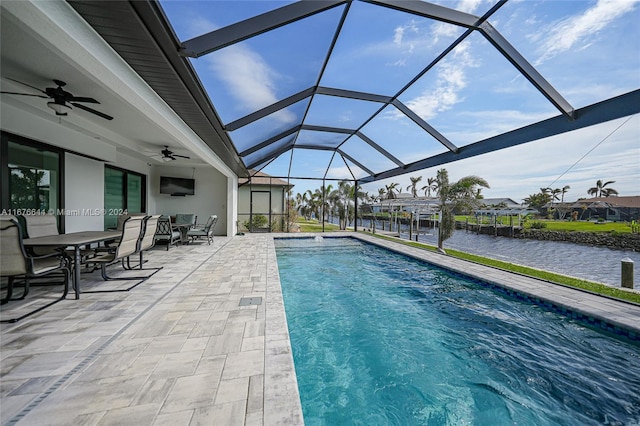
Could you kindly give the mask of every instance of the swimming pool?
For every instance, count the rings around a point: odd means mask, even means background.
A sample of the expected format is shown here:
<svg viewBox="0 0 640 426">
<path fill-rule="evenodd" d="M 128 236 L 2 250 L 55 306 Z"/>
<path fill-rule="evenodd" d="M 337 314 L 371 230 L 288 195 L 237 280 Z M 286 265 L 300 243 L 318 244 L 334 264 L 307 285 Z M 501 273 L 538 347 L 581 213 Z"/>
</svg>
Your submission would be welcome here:
<svg viewBox="0 0 640 426">
<path fill-rule="evenodd" d="M 640 348 L 632 343 L 610 337 L 581 323 L 531 304 L 499 295 L 493 290 L 428 264 L 348 238 L 325 238 L 320 241 L 309 239 L 276 239 L 276 251 L 304 418 L 307 425 L 417 425 L 421 424 L 484 425 L 539 425 L 640 424 Z"/>
</svg>

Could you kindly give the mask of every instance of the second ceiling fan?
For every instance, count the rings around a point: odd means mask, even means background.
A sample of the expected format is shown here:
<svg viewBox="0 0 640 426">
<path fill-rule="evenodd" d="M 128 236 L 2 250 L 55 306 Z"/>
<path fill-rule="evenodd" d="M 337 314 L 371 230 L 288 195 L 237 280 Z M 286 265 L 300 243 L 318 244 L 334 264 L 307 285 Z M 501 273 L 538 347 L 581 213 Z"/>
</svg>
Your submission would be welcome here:
<svg viewBox="0 0 640 426">
<path fill-rule="evenodd" d="M 166 147 L 161 152 L 162 155 L 161 160 L 165 162 L 173 161 L 177 159 L 177 158 L 181 158 L 190 159 L 190 158 L 191 157 L 172 153 L 174 152 L 170 150 L 168 146 L 164 146 Z"/>
</svg>

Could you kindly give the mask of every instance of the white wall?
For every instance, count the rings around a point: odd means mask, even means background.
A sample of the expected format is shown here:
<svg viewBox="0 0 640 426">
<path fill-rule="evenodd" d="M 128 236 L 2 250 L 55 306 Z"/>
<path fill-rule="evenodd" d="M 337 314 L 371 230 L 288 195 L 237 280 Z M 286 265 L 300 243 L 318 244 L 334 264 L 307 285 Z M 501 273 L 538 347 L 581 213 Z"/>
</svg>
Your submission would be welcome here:
<svg viewBox="0 0 640 426">
<path fill-rule="evenodd" d="M 149 198 L 154 200 L 155 209 L 148 212 L 165 215 L 174 215 L 178 213 L 197 214 L 199 223 L 205 223 L 208 217 L 213 214 L 218 215 L 218 221 L 214 230 L 215 235 L 227 235 L 227 177 L 210 166 L 193 168 L 160 166 L 152 165 L 149 179 Z M 159 193 L 160 176 L 187 178 L 195 178 L 195 195 L 179 197 Z"/>
<path fill-rule="evenodd" d="M 66 233 L 90 230 L 104 230 L 104 219 L 102 209 L 104 205 L 104 167 L 102 162 L 71 154 L 65 153 L 65 174 L 64 178 L 65 198 L 65 213 L 64 220 Z"/>
</svg>

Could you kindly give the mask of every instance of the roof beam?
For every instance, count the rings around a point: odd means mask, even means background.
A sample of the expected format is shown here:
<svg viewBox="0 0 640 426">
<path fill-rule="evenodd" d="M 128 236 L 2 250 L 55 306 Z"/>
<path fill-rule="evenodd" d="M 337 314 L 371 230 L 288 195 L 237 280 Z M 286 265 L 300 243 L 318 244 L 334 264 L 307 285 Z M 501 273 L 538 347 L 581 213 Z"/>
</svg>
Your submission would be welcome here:
<svg viewBox="0 0 640 426">
<path fill-rule="evenodd" d="M 299 125 L 293 127 L 258 144 L 251 147 L 244 151 L 239 154 L 240 158 L 251 154 L 270 145 L 275 142 L 300 130 L 301 126 Z"/>
<path fill-rule="evenodd" d="M 457 152 L 458 148 L 439 132 L 400 101 L 398 99 L 394 99 L 392 104 L 404 114 L 432 136 L 442 144 L 448 149 L 453 152 Z"/>
<path fill-rule="evenodd" d="M 313 150 L 328 151 L 332 151 L 332 152 L 336 151 L 335 147 L 325 146 L 315 145 L 299 144 L 295 144 L 293 147 L 296 149 L 306 149 Z"/>
<path fill-rule="evenodd" d="M 344 134 L 348 134 L 350 135 L 355 134 L 356 130 L 352 129 L 342 128 L 331 127 L 327 126 L 307 125 L 302 125 L 300 130 L 318 131 L 323 132 L 327 132 Z"/>
<path fill-rule="evenodd" d="M 640 89 L 579 109 L 575 111 L 575 120 L 568 121 L 564 115 L 559 115 L 554 117 L 459 148 L 458 153 L 448 152 L 418 161 L 403 168 L 393 169 L 368 178 L 360 179 L 361 182 L 369 182 L 392 177 L 488 153 L 576 130 L 588 127 L 635 114 L 640 113 Z"/>
<path fill-rule="evenodd" d="M 519 52 L 489 23 L 486 21 L 479 25 L 480 32 L 504 57 L 522 73 L 524 77 L 536 87 L 560 112 L 570 119 L 574 119 L 574 109 L 555 89 Z"/>
<path fill-rule="evenodd" d="M 278 111 L 298 102 L 313 95 L 314 91 L 314 87 L 311 87 L 261 109 L 255 112 L 229 123 L 224 127 L 226 131 L 233 131 Z"/>
<path fill-rule="evenodd" d="M 258 35 L 310 16 L 349 2 L 345 0 L 315 0 L 313 1 L 298 1 L 279 8 L 199 36 L 182 43 L 178 53 L 183 56 L 198 58 L 199 57 Z"/>
<path fill-rule="evenodd" d="M 340 150 L 336 151 L 343 157 L 347 159 L 356 165 L 370 175 L 375 175 L 375 173 L 363 165 L 352 157 Z"/>
<path fill-rule="evenodd" d="M 414 0 L 361 0 L 365 2 L 417 15 L 447 23 L 472 29 L 476 29 L 479 19 L 477 16 L 431 3 Z"/>
<path fill-rule="evenodd" d="M 316 91 L 317 94 L 361 100 L 382 103 L 390 103 L 393 99 L 392 97 L 374 94 L 370 93 L 346 90 L 342 89 L 332 88 L 320 86 Z"/>
<path fill-rule="evenodd" d="M 355 134 L 359 137 L 372 147 L 382 154 L 384 156 L 397 165 L 401 168 L 405 167 L 405 164 L 398 159 L 383 148 L 377 144 L 371 139 L 361 132 L 359 131 Z"/>
<path fill-rule="evenodd" d="M 247 165 L 247 169 L 252 169 L 261 164 L 265 163 L 274 159 L 278 157 L 289 150 L 293 148 L 293 141 L 292 143 L 285 146 L 275 151 L 267 156 L 255 161 L 249 165 Z"/>
</svg>

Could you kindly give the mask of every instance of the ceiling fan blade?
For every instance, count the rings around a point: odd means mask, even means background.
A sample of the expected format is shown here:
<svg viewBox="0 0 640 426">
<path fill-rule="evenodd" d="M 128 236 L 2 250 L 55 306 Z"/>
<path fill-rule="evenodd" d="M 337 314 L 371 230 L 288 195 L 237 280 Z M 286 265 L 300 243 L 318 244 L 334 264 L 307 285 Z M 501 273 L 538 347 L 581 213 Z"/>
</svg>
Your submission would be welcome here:
<svg viewBox="0 0 640 426">
<path fill-rule="evenodd" d="M 88 107 L 81 104 L 76 103 L 72 103 L 73 106 L 77 107 L 86 111 L 92 113 L 101 117 L 108 120 L 112 120 L 114 118 L 113 117 Z"/>
<path fill-rule="evenodd" d="M 100 104 L 100 102 L 92 98 L 86 97 L 73 97 L 69 100 L 73 102 L 78 102 L 91 103 Z"/>
<path fill-rule="evenodd" d="M 45 93 L 46 95 L 46 92 L 41 89 L 31 85 L 14 79 L 7 77 L 6 78 L 6 79 L 23 85 L 31 88 L 41 93 Z"/>
<path fill-rule="evenodd" d="M 178 157 L 182 158 L 191 159 L 189 158 L 191 157 L 182 155 L 174 154 L 173 155 L 174 157 Z"/>
<path fill-rule="evenodd" d="M 30 96 L 42 98 L 49 99 L 49 97 L 44 95 L 31 94 L 14 92 L 1 91 L 0 93 L 3 94 L 9 94 L 26 96 Z"/>
</svg>

